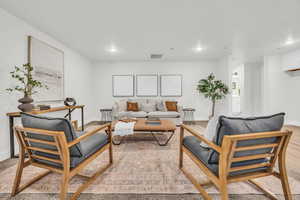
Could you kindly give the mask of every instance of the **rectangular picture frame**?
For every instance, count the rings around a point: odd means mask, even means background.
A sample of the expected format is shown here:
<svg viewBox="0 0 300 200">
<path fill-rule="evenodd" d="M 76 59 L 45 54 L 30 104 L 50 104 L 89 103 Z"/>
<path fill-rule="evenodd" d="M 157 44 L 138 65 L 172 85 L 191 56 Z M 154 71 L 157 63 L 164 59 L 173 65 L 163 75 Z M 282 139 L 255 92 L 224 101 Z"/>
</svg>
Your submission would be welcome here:
<svg viewBox="0 0 300 200">
<path fill-rule="evenodd" d="M 182 95 L 182 79 L 184 77 L 180 74 L 163 74 L 161 75 L 160 76 L 160 95 L 163 97 L 181 97 Z"/>
<path fill-rule="evenodd" d="M 47 43 L 36 38 L 32 36 L 28 36 L 28 62 L 32 65 L 34 69 L 33 73 L 33 77 L 39 81 L 47 85 L 48 89 L 44 88 L 39 88 L 36 94 L 32 95 L 36 102 L 48 102 L 63 101 L 65 96 L 64 92 L 64 52 L 57 48 L 52 46 Z"/>
<path fill-rule="evenodd" d="M 112 96 L 115 97 L 134 97 L 135 84 L 134 83 L 134 75 L 130 74 L 126 74 L 128 75 L 112 75 Z"/>
<path fill-rule="evenodd" d="M 159 85 L 158 75 L 156 74 L 138 74 L 135 76 L 136 80 L 136 96 L 139 97 L 157 97 L 158 95 L 158 83 Z"/>
</svg>

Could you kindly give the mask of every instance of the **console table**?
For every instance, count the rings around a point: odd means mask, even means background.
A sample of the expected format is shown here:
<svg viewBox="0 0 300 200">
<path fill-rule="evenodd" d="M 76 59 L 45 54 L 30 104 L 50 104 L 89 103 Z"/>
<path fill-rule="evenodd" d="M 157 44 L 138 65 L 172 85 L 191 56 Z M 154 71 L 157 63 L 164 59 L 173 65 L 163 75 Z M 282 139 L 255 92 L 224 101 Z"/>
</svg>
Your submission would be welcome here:
<svg viewBox="0 0 300 200">
<path fill-rule="evenodd" d="M 71 113 L 76 109 L 81 109 L 81 116 L 82 128 L 82 132 L 84 129 L 84 105 L 79 105 L 75 106 L 67 106 L 55 107 L 45 110 L 35 110 L 27 113 L 35 115 L 59 111 L 68 110 L 68 113 L 63 117 L 65 118 L 69 117 L 68 118 L 71 122 Z M 10 158 L 15 158 L 14 145 L 14 118 L 17 118 L 21 116 L 21 112 L 13 112 L 5 114 L 9 117 L 10 141 Z"/>
</svg>

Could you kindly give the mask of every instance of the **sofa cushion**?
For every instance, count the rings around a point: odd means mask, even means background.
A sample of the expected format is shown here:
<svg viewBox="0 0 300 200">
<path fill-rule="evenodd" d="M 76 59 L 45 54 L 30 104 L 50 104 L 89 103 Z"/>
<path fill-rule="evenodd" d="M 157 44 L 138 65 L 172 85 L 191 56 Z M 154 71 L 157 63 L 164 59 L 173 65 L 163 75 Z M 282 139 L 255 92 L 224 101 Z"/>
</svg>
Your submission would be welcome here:
<svg viewBox="0 0 300 200">
<path fill-rule="evenodd" d="M 152 117 L 165 118 L 175 118 L 180 117 L 180 113 L 178 112 L 166 112 L 156 111 L 154 112 L 150 112 L 148 113 L 148 117 Z"/>
<path fill-rule="evenodd" d="M 216 136 L 214 140 L 214 143 L 221 146 L 224 135 L 232 135 L 252 133 L 265 132 L 273 131 L 277 131 L 281 130 L 284 121 L 284 117 L 285 113 L 279 113 L 274 115 L 268 116 L 248 118 L 239 118 L 220 116 L 219 119 L 216 132 Z M 243 141 L 238 143 L 237 146 L 245 146 L 253 144 L 253 145 L 258 144 L 266 144 L 275 142 L 277 138 L 275 137 L 273 138 L 249 140 Z M 270 147 L 265 149 L 252 150 L 239 152 L 234 156 L 243 156 L 261 153 L 269 153 L 271 149 Z M 209 163 L 218 163 L 219 157 L 217 151 L 212 151 L 209 158 Z"/>
<path fill-rule="evenodd" d="M 131 118 L 129 117 L 139 118 L 143 118 L 147 117 L 147 113 L 143 111 L 134 112 L 128 111 L 124 111 L 126 112 L 122 112 L 118 113 L 118 118 L 120 119 L 125 117 L 129 118 L 127 117 Z"/>
<path fill-rule="evenodd" d="M 21 113 L 21 119 L 23 127 L 27 128 L 46 129 L 44 130 L 55 131 L 63 131 L 65 134 L 68 143 L 69 142 L 70 142 L 77 138 L 76 132 L 75 131 L 70 121 L 64 118 L 53 118 L 42 116 L 35 115 L 31 115 L 26 113 Z M 82 154 L 80 144 L 76 144 L 70 148 L 70 155 L 75 157 L 79 157 L 83 155 Z M 29 137 L 37 139 L 42 139 L 50 141 L 53 141 L 53 137 L 50 136 L 31 133 L 28 133 Z M 52 149 L 56 147 L 54 147 L 50 145 L 37 143 L 33 143 L 32 146 L 50 149 L 54 150 Z"/>
<path fill-rule="evenodd" d="M 137 112 L 132 112 L 130 113 L 130 117 L 140 118 L 144 118 L 147 117 L 147 113 L 143 111 L 139 111 Z"/>
<path fill-rule="evenodd" d="M 204 148 L 200 145 L 201 141 L 199 140 L 194 136 L 186 136 L 183 140 L 183 145 L 190 151 L 191 151 L 194 156 L 198 159 L 210 170 L 217 176 L 218 176 L 219 172 L 219 168 L 218 164 L 213 164 L 209 163 L 209 155 L 211 154 L 212 150 L 209 148 Z M 257 160 L 252 160 L 232 163 L 231 167 L 236 167 L 241 166 L 254 164 L 259 162 L 260 163 L 266 161 L 265 159 L 255 159 Z M 235 175 L 239 175 L 252 172 L 256 172 L 265 170 L 268 167 L 260 167 L 258 168 L 257 168 L 232 172 L 228 175 L 232 176 Z"/>
</svg>

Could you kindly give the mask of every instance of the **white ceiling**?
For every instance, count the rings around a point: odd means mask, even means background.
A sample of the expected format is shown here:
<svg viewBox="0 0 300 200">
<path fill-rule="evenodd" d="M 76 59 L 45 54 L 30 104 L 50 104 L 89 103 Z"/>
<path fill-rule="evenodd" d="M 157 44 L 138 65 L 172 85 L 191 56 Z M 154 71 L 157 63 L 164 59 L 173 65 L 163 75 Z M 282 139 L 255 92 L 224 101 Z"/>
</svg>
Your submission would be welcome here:
<svg viewBox="0 0 300 200">
<path fill-rule="evenodd" d="M 216 59 L 232 53 L 244 56 L 247 60 L 254 60 L 260 58 L 263 54 L 275 51 L 285 51 L 293 47 L 282 47 L 282 45 L 290 35 L 295 39 L 300 39 L 300 0 L 294 0 L 87 0 L 83 1 L 67 0 L 0 0 L 0 7 L 23 19 L 59 40 L 93 60 L 149 60 L 150 53 L 164 53 L 164 60 L 185 60 Z M 112 55 L 104 50 L 111 45 L 115 45 L 121 52 Z M 205 50 L 197 54 L 192 50 L 199 43 Z"/>
</svg>

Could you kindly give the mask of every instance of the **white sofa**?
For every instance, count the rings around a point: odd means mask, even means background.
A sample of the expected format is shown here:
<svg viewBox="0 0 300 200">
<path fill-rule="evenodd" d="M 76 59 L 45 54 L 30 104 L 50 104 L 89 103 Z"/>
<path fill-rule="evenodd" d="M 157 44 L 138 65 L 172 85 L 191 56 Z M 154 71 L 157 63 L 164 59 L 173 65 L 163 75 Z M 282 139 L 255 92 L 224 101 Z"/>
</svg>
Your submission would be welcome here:
<svg viewBox="0 0 300 200">
<path fill-rule="evenodd" d="M 114 120 L 129 117 L 136 118 L 140 118 L 157 117 L 163 119 L 168 119 L 172 121 L 177 125 L 181 125 L 183 120 L 183 115 L 182 106 L 181 106 L 177 104 L 177 106 L 178 112 L 172 111 L 167 111 L 165 104 L 165 101 L 169 101 L 168 100 L 162 99 L 123 99 L 114 103 L 113 107 L 112 108 L 112 116 Z M 127 111 L 127 101 L 132 102 L 136 102 L 138 103 L 139 111 L 135 112 L 131 111 Z"/>
</svg>

